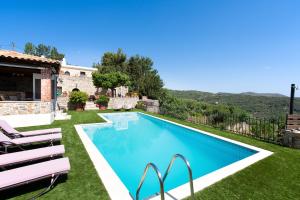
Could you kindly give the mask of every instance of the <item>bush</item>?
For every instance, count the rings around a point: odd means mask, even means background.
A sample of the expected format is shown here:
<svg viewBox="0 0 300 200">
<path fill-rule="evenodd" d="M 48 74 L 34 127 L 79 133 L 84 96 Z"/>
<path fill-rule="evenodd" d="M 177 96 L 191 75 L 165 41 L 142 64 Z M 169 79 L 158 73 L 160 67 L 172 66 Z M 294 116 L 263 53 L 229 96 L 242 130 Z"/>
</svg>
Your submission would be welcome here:
<svg viewBox="0 0 300 200">
<path fill-rule="evenodd" d="M 136 107 L 138 109 L 146 110 L 146 106 L 144 102 L 142 101 L 138 101 Z"/>
<path fill-rule="evenodd" d="M 69 101 L 74 104 L 85 104 L 88 99 L 88 94 L 84 92 L 80 91 L 75 91 L 71 92 L 69 97 Z"/>
<path fill-rule="evenodd" d="M 186 120 L 190 116 L 205 116 L 212 125 L 218 125 L 225 122 L 228 117 L 232 116 L 236 116 L 241 122 L 250 116 L 239 108 L 227 105 L 219 104 L 221 105 L 210 104 L 194 100 L 192 100 L 177 98 L 170 94 L 169 92 L 165 91 L 160 98 L 160 110 L 162 114 L 166 114 L 179 119 Z"/>
<path fill-rule="evenodd" d="M 186 105 L 181 99 L 178 99 L 168 94 L 164 97 L 164 98 L 160 100 L 160 110 L 162 114 L 164 114 L 180 119 L 184 120 L 188 118 L 187 106 Z"/>
<path fill-rule="evenodd" d="M 109 98 L 108 97 L 103 95 L 104 96 L 101 96 L 96 100 L 96 104 L 107 107 L 109 100 Z"/>
</svg>

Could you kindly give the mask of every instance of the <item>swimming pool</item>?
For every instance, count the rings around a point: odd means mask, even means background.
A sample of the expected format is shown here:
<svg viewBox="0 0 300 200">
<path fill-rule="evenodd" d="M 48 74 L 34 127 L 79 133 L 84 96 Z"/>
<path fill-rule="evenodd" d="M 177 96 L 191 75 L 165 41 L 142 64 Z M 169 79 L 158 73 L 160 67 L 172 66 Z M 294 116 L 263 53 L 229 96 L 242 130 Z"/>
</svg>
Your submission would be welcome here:
<svg viewBox="0 0 300 200">
<path fill-rule="evenodd" d="M 146 164 L 150 162 L 154 163 L 163 175 L 173 155 L 179 153 L 186 157 L 190 163 L 193 173 L 195 191 L 203 188 L 211 182 L 215 182 L 271 154 L 271 152 L 216 136 L 208 133 L 180 125 L 138 112 L 127 112 L 123 113 L 110 113 L 100 114 L 108 123 L 75 126 L 102 180 L 112 199 L 116 194 L 111 193 L 127 194 L 127 197 L 122 196 L 123 199 L 134 197 Z M 176 160 L 172 169 L 165 182 L 165 190 L 177 198 L 182 198 L 189 195 L 188 178 L 187 168 L 180 159 Z M 149 170 L 144 184 L 140 193 L 140 198 L 145 198 L 159 192 L 159 184 L 156 176 L 153 170 Z M 105 175 L 103 171 L 111 175 Z M 114 187 L 112 190 L 108 187 Z"/>
</svg>

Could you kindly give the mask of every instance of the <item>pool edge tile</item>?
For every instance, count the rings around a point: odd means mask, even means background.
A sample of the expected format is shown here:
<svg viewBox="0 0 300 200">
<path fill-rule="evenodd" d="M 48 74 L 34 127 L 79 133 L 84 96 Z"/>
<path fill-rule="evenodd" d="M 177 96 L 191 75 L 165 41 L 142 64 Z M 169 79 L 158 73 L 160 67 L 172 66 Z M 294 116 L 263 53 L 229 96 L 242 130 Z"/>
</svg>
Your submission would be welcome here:
<svg viewBox="0 0 300 200">
<path fill-rule="evenodd" d="M 129 193 L 129 192 L 126 187 L 119 178 L 113 170 L 109 164 L 93 143 L 88 137 L 85 133 L 82 127 L 82 125 L 74 125 L 75 128 L 87 152 L 89 156 L 92 161 L 95 168 L 111 199 L 116 199 L 132 200 L 132 198 Z M 105 122 L 108 123 L 110 122 Z"/>
</svg>

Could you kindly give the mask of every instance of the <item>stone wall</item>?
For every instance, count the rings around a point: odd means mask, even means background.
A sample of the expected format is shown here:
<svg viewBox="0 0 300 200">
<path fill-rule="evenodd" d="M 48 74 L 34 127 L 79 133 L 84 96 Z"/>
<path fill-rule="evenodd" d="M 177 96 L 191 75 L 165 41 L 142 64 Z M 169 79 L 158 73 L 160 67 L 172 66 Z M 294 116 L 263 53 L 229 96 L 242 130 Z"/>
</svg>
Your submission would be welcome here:
<svg viewBox="0 0 300 200">
<path fill-rule="evenodd" d="M 122 98 L 117 97 L 115 98 L 110 98 L 108 105 L 108 109 L 119 109 L 123 108 L 127 109 L 131 108 L 135 108 L 136 105 L 139 100 L 138 97 L 120 97 Z"/>
<path fill-rule="evenodd" d="M 86 77 L 92 77 L 92 73 L 93 71 L 97 71 L 97 69 L 93 68 L 83 69 L 85 68 L 75 67 L 77 66 L 72 67 L 72 65 L 68 65 L 66 66 L 62 66 L 60 70 L 60 74 L 65 74 L 65 72 L 69 72 L 70 76 L 76 77 L 80 77 L 80 72 L 84 72 Z"/>
<path fill-rule="evenodd" d="M 284 132 L 283 137 L 283 141 L 282 141 L 284 146 L 287 146 L 295 148 L 300 149 L 300 131 L 294 130 L 292 131 L 288 130 Z"/>
<path fill-rule="evenodd" d="M 146 111 L 154 113 L 158 113 L 160 112 L 159 107 L 159 102 L 158 100 L 154 100 L 145 98 L 144 97 L 142 101 L 145 105 L 146 109 Z"/>
<path fill-rule="evenodd" d="M 42 114 L 51 113 L 53 110 L 53 103 L 51 102 L 31 101 L 0 101 L 0 115 L 13 115 L 32 114 Z"/>
<path fill-rule="evenodd" d="M 77 88 L 81 91 L 88 93 L 88 95 L 95 95 L 95 93 L 97 90 L 95 86 L 93 84 L 92 78 L 90 77 L 74 77 L 60 74 L 58 79 L 57 86 L 62 88 L 62 93 L 70 94 L 69 93 L 75 88 Z"/>
<path fill-rule="evenodd" d="M 95 95 L 96 92 L 102 93 L 103 95 L 108 92 L 99 88 L 97 92 L 97 88 L 93 85 L 93 82 L 92 77 L 77 77 L 60 74 L 58 79 L 57 86 L 62 88 L 62 92 L 64 95 L 64 93 L 68 95 L 74 88 L 78 88 L 81 91 L 88 93 L 88 95 Z M 119 96 L 125 96 L 128 92 L 128 87 L 124 86 L 121 86 L 116 88 L 116 95 Z"/>
<path fill-rule="evenodd" d="M 58 97 L 57 98 L 57 103 L 56 110 L 68 110 L 68 105 L 69 97 L 60 96 Z"/>
</svg>

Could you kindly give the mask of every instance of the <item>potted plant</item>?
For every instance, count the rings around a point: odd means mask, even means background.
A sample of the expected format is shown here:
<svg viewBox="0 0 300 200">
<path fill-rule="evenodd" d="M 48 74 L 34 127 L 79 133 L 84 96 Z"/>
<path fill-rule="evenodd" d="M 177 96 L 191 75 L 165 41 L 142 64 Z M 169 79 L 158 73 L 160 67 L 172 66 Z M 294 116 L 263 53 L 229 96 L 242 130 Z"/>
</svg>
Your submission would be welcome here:
<svg viewBox="0 0 300 200">
<path fill-rule="evenodd" d="M 76 111 L 83 111 L 85 107 L 86 102 L 88 99 L 88 94 L 84 92 L 78 91 L 74 91 L 70 93 L 69 99 L 70 103 L 72 103 L 75 107 Z"/>
<path fill-rule="evenodd" d="M 105 110 L 106 109 L 108 105 L 109 99 L 108 97 L 103 95 L 104 96 L 100 96 L 96 101 L 96 105 L 97 104 L 100 110 Z"/>
</svg>

